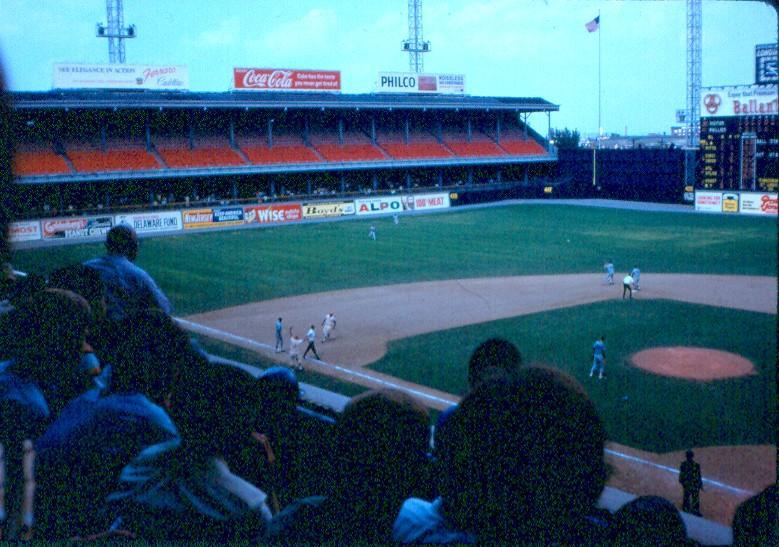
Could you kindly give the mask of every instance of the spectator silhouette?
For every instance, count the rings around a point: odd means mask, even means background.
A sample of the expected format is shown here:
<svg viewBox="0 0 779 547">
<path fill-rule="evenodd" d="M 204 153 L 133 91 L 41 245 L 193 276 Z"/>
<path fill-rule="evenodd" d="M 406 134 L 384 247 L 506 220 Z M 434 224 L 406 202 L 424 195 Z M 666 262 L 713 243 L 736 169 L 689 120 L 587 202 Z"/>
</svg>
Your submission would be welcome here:
<svg viewBox="0 0 779 547">
<path fill-rule="evenodd" d="M 497 378 L 483 382 L 464 398 L 441 432 L 444 437 L 437 461 L 440 498 L 433 502 L 411 499 L 404 504 L 394 528 L 394 539 L 403 542 L 474 541 L 492 543 L 589 543 L 603 539 L 606 525 L 593 517 L 595 504 L 604 486 L 607 472 L 603 457 L 605 432 L 594 406 L 576 381 L 559 371 L 540 367 L 529 367 L 518 370 L 514 377 Z"/>
<path fill-rule="evenodd" d="M 336 425 L 336 440 L 335 471 L 331 481 L 331 490 L 324 496 L 315 496 L 299 500 L 290 505 L 275 517 L 267 540 L 283 543 L 385 543 L 390 541 L 393 522 L 404 499 L 413 494 L 427 465 L 425 453 L 430 432 L 427 411 L 410 397 L 393 389 L 369 392 L 353 398 L 344 410 Z"/>
<path fill-rule="evenodd" d="M 479 345 L 470 357 L 468 368 L 468 383 L 470 388 L 475 388 L 485 377 L 490 377 L 496 373 L 495 369 L 499 369 L 510 375 L 516 373 L 522 365 L 522 356 L 514 344 L 502 338 L 490 338 Z"/>
<path fill-rule="evenodd" d="M 193 353 L 188 338 L 167 315 L 159 310 L 147 310 L 125 318 L 119 325 L 125 335 L 114 352 L 116 367 L 113 375 L 111 392 L 105 396 L 98 386 L 71 401 L 36 442 L 38 494 L 36 502 L 37 521 L 36 538 L 64 539 L 77 535 L 87 535 L 106 529 L 110 523 L 100 519 L 104 498 L 117 488 L 120 471 L 144 448 L 176 438 L 178 434 L 173 423 L 164 409 L 176 376 L 183 373 Z"/>
<path fill-rule="evenodd" d="M 171 395 L 170 412 L 181 438 L 148 447 L 122 471 L 119 490 L 108 497 L 108 514 L 121 516 L 121 527 L 148 541 L 173 541 L 226 542 L 244 540 L 263 532 L 271 516 L 264 492 L 231 471 L 228 462 L 248 444 L 254 442 L 251 435 L 256 418 L 244 402 L 248 396 L 244 387 L 255 383 L 248 373 L 230 366 L 212 365 L 198 354 L 194 354 L 185 374 L 178 377 Z"/>
<path fill-rule="evenodd" d="M 643 496 L 635 499 L 619 508 L 612 518 L 612 538 L 615 543 L 622 545 L 683 545 L 688 543 L 686 527 L 676 507 L 667 499 L 656 496 Z"/>
<path fill-rule="evenodd" d="M 107 252 L 105 256 L 87 261 L 85 265 L 98 271 L 105 285 L 106 295 L 107 315 L 110 320 L 119 320 L 134 311 L 157 307 L 166 313 L 171 313 L 171 306 L 167 298 L 148 273 L 133 263 L 137 256 L 139 244 L 135 230 L 127 225 L 122 224 L 109 229 L 105 243 Z"/>
<path fill-rule="evenodd" d="M 773 484 L 758 494 L 742 502 L 737 508 L 732 522 L 733 542 L 735 546 L 750 545 L 779 545 L 779 524 L 777 520 L 777 514 L 779 510 L 779 498 L 777 494 L 777 485 Z"/>
</svg>

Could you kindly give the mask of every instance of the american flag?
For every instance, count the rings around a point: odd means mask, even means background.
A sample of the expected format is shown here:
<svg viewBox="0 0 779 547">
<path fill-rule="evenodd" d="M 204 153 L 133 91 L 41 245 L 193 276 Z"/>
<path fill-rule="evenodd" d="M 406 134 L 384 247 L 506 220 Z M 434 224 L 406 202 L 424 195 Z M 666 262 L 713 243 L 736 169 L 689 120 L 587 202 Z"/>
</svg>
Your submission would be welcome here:
<svg viewBox="0 0 779 547">
<path fill-rule="evenodd" d="M 585 27 L 587 31 L 591 33 L 596 31 L 599 29 L 600 17 L 601 16 L 596 16 L 593 20 L 585 24 Z"/>
</svg>

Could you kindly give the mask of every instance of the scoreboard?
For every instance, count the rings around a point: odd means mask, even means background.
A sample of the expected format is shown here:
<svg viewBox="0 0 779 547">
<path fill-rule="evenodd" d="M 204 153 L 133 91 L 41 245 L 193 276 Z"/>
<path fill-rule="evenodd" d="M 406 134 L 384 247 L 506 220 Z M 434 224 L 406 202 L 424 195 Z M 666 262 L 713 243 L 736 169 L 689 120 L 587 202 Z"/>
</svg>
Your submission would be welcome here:
<svg viewBox="0 0 779 547">
<path fill-rule="evenodd" d="M 756 86 L 735 86 L 703 89 L 701 96 L 700 144 L 700 158 L 696 188 L 704 190 L 776 192 L 779 187 L 779 102 L 777 98 L 777 86 Z"/>
<path fill-rule="evenodd" d="M 779 115 L 757 115 L 751 116 L 708 117 L 701 118 L 700 131 L 700 153 L 698 188 L 705 189 L 776 192 L 779 187 Z"/>
</svg>

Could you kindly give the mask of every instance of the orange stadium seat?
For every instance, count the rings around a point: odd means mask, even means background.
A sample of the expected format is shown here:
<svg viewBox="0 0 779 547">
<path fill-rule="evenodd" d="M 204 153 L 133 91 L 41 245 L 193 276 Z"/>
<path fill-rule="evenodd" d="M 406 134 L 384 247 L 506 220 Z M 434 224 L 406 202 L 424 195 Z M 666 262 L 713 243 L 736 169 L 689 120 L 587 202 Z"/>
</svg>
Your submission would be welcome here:
<svg viewBox="0 0 779 547">
<path fill-rule="evenodd" d="M 549 154 L 542 145 L 535 141 L 528 140 L 501 139 L 500 146 L 501 148 L 511 155 L 544 155 Z"/>
<path fill-rule="evenodd" d="M 314 163 L 322 161 L 311 148 L 301 144 L 286 144 L 276 145 L 271 148 L 266 145 L 258 144 L 247 144 L 240 147 L 252 163 L 257 164 Z"/>
<path fill-rule="evenodd" d="M 41 175 L 68 174 L 72 172 L 71 171 L 64 157 L 49 150 L 27 150 L 21 149 L 16 152 L 13 163 L 13 170 L 15 175 L 19 177 Z"/>
<path fill-rule="evenodd" d="M 436 142 L 412 142 L 407 144 L 401 143 L 382 143 L 381 146 L 389 155 L 396 159 L 439 158 L 449 158 L 454 155 L 442 145 Z"/>
<path fill-rule="evenodd" d="M 186 147 L 177 147 L 161 146 L 156 149 L 165 162 L 171 168 L 210 167 L 236 166 L 246 164 L 238 153 L 228 146 L 212 146 L 190 149 Z"/>
<path fill-rule="evenodd" d="M 139 171 L 160 169 L 161 167 L 157 159 L 142 146 L 122 146 L 124 147 L 110 148 L 105 151 L 90 149 L 68 149 L 68 156 L 71 160 L 77 172 L 133 171 Z"/>
<path fill-rule="evenodd" d="M 370 144 L 346 144 L 342 145 L 336 144 L 320 144 L 315 147 L 321 155 L 328 161 L 335 162 L 360 161 L 373 161 L 386 159 L 386 157 L 377 146 Z"/>
</svg>

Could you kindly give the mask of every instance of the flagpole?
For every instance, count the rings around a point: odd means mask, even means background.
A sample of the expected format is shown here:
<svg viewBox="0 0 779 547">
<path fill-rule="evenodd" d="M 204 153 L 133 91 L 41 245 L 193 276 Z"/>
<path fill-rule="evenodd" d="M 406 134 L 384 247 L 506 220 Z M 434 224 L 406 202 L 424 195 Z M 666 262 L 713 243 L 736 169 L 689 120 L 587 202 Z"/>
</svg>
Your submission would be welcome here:
<svg viewBox="0 0 779 547">
<path fill-rule="evenodd" d="M 600 11 L 599 9 L 597 18 L 598 22 L 598 30 L 597 28 L 598 36 L 598 120 L 596 138 L 596 146 L 593 150 L 593 186 L 597 186 L 597 170 L 596 149 L 599 149 L 601 145 L 601 105 L 602 101 L 601 86 L 601 38 L 600 17 Z"/>
</svg>

